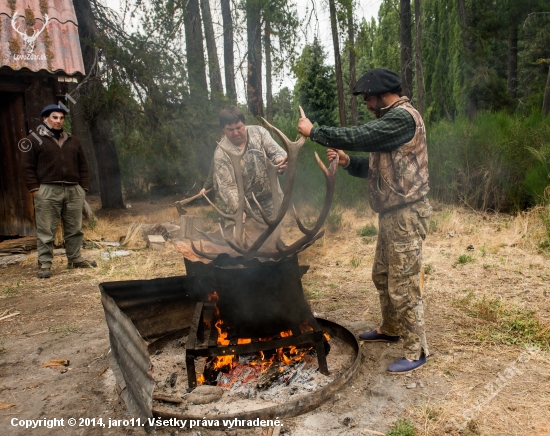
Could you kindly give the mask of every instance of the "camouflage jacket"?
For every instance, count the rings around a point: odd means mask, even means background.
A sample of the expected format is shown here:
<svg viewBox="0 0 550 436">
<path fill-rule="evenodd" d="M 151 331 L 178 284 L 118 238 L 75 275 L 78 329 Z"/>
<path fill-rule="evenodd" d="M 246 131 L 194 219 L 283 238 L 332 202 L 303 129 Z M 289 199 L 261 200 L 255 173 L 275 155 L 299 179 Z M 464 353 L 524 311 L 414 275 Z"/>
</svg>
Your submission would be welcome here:
<svg viewBox="0 0 550 436">
<path fill-rule="evenodd" d="M 407 98 L 401 98 L 384 110 L 385 112 L 398 107 L 406 110 L 414 119 L 416 126 L 416 131 L 412 140 L 389 152 L 371 152 L 369 157 L 368 186 L 370 205 L 375 212 L 382 212 L 420 200 L 429 192 L 428 179 L 428 160 L 425 125 L 418 111 L 409 103 Z"/>
<path fill-rule="evenodd" d="M 252 192 L 260 202 L 265 201 L 270 202 L 272 196 L 266 168 L 265 155 L 273 164 L 280 157 L 286 157 L 286 152 L 276 143 L 267 130 L 259 126 L 246 126 L 247 138 L 246 151 L 241 161 L 241 165 L 243 170 L 244 192 L 251 205 L 253 205 Z M 213 181 L 216 192 L 226 205 L 226 213 L 234 213 L 238 208 L 238 197 L 236 180 L 231 160 L 219 144 L 214 153 L 214 166 Z M 225 137 L 219 143 L 236 154 L 242 152 Z"/>
</svg>

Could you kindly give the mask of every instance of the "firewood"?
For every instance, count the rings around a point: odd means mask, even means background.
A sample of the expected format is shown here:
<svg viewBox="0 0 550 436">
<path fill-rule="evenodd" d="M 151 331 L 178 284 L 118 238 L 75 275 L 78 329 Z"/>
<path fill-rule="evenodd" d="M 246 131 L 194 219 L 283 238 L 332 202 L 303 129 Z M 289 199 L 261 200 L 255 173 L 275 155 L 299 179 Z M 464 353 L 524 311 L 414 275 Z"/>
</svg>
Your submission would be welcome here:
<svg viewBox="0 0 550 436">
<path fill-rule="evenodd" d="M 280 375 L 280 366 L 277 364 L 273 364 L 268 370 L 268 371 L 261 376 L 258 380 L 257 387 L 260 390 L 264 390 L 270 387 L 274 382 Z"/>
<path fill-rule="evenodd" d="M 24 238 L 13 239 L 7 240 L 0 243 L 0 253 L 5 254 L 12 254 L 27 253 L 37 248 L 37 237 L 22 237 Z"/>
</svg>

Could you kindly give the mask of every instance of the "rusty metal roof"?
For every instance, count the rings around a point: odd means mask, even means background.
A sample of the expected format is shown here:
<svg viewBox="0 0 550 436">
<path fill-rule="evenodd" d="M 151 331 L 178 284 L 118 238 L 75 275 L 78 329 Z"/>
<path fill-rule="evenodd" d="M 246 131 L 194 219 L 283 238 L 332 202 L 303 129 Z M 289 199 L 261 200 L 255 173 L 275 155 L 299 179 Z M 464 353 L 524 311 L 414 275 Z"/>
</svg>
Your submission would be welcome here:
<svg viewBox="0 0 550 436">
<path fill-rule="evenodd" d="M 84 74 L 84 68 L 78 33 L 78 27 L 73 5 L 71 0 L 0 0 L 0 67 L 8 67 L 15 71 L 25 69 L 35 72 L 45 70 L 51 73 L 63 73 L 67 75 Z"/>
</svg>

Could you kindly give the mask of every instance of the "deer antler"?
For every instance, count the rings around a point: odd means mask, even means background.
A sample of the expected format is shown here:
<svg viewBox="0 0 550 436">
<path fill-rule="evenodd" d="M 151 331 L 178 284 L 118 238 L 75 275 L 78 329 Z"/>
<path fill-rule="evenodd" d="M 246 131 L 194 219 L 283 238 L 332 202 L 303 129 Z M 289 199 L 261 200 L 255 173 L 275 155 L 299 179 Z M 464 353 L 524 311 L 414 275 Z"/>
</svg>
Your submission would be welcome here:
<svg viewBox="0 0 550 436">
<path fill-rule="evenodd" d="M 267 227 L 251 245 L 247 244 L 242 221 L 242 212 L 246 209 L 256 220 L 260 221 L 258 217 L 254 214 L 244 194 L 244 187 L 241 160 L 246 150 L 238 154 L 233 153 L 221 144 L 220 145 L 230 158 L 233 166 L 238 192 L 239 203 L 237 211 L 233 214 L 228 214 L 223 212 L 207 199 L 220 215 L 235 222 L 233 240 L 226 236 L 220 225 L 222 237 L 232 249 L 247 258 L 251 258 L 255 256 L 276 258 L 280 258 L 299 251 L 310 245 L 325 233 L 319 232 L 329 212 L 334 193 L 336 173 L 338 166 L 338 161 L 334 159 L 327 169 L 315 152 L 315 157 L 326 178 L 326 190 L 325 203 L 314 227 L 309 229 L 304 226 L 294 209 L 297 224 L 304 236 L 289 246 L 285 246 L 279 238 L 276 242 L 277 252 L 260 251 L 261 247 L 282 221 L 290 205 L 293 188 L 296 176 L 298 154 L 306 139 L 303 135 L 299 135 L 296 141 L 291 141 L 278 129 L 262 118 L 265 123 L 281 140 L 287 152 L 287 158 L 278 164 L 273 164 L 268 158 L 264 151 L 264 157 L 274 205 L 274 213 L 269 217 L 253 193 L 252 197 L 263 220 Z M 285 163 L 288 165 L 286 182 L 282 197 L 279 194 L 279 186 L 277 178 L 279 167 Z M 192 245 L 193 250 L 198 254 L 208 258 L 213 256 L 206 253 Z M 300 113 L 302 118 L 307 117 L 300 106 Z"/>
</svg>

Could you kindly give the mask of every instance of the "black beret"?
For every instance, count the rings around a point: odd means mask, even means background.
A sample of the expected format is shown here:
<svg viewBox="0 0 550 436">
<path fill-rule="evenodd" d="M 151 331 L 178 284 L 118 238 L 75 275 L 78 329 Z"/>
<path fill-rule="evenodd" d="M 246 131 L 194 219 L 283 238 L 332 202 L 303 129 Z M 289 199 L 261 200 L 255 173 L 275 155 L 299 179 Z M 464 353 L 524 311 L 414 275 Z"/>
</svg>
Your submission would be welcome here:
<svg viewBox="0 0 550 436">
<path fill-rule="evenodd" d="M 402 81 L 400 77 L 394 72 L 386 68 L 376 68 L 366 72 L 358 81 L 352 91 L 353 95 L 365 94 L 366 96 L 379 95 L 396 90 L 401 85 Z"/>
<path fill-rule="evenodd" d="M 67 110 L 61 106 L 56 104 L 53 104 L 46 106 L 42 111 L 40 115 L 42 117 L 46 116 L 47 117 L 53 112 L 60 112 L 64 114 L 67 114 Z"/>
</svg>

